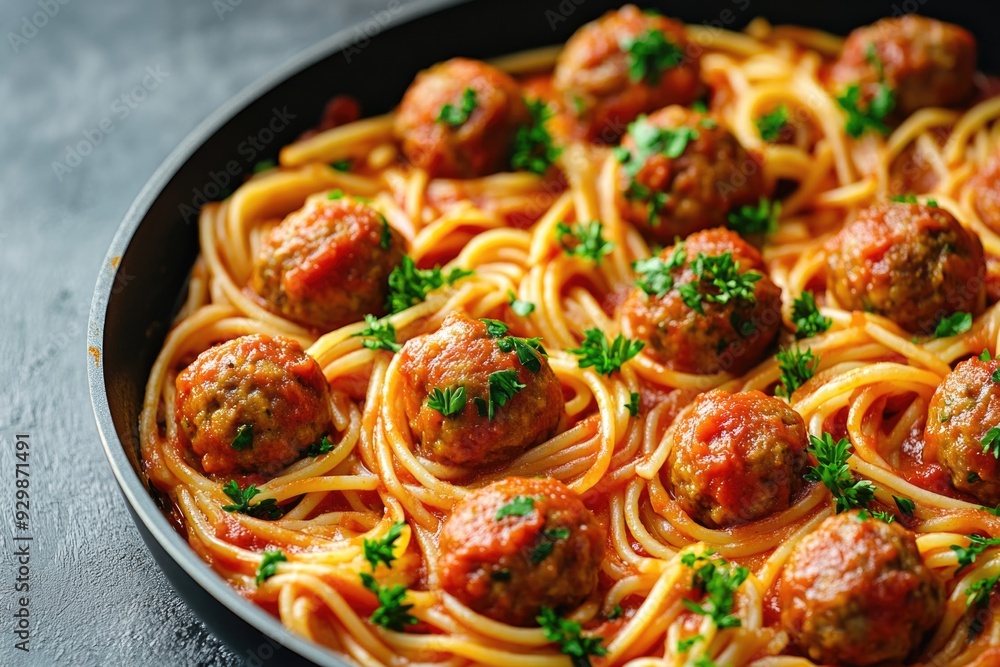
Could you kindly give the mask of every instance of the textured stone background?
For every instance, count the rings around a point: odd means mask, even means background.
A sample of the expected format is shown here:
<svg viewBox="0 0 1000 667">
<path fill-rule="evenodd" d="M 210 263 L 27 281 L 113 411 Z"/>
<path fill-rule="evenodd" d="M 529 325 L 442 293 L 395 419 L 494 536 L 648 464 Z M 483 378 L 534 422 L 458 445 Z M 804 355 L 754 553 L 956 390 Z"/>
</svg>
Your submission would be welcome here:
<svg viewBox="0 0 1000 667">
<path fill-rule="evenodd" d="M 98 270 L 114 232 L 135 195 L 168 153 L 203 119 L 243 87 L 300 50 L 388 5 L 388 0 L 286 0 L 280 3 L 245 0 L 97 0 L 3 0 L 0 4 L 0 286 L 0 495 L 2 548 L 0 562 L 0 665 L 239 665 L 239 660 L 214 638 L 174 592 L 146 550 L 127 513 L 101 449 L 89 402 L 85 371 L 85 335 L 87 315 Z M 29 655 L 13 649 L 12 509 L 14 502 L 14 434 L 31 434 L 31 610 L 33 636 Z M 101 142 L 69 170 L 53 169 L 53 162 L 67 163 L 67 147 L 83 141 L 87 132 Z M 142 83 L 148 67 L 160 72 L 160 81 L 130 108 L 120 97 Z M 35 17 L 46 4 L 54 17 Z M 34 17 L 42 29 L 24 28 Z"/>
</svg>

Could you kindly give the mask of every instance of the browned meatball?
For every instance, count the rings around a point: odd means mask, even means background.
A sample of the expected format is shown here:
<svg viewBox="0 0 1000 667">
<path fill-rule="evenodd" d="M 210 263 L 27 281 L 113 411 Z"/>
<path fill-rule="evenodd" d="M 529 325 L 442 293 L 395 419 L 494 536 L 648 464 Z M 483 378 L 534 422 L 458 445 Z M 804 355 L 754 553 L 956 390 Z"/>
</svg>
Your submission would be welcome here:
<svg viewBox="0 0 1000 667">
<path fill-rule="evenodd" d="M 685 373 L 708 374 L 725 371 L 735 375 L 742 374 L 757 362 L 774 339 L 781 326 L 781 291 L 768 277 L 759 252 L 735 233 L 725 229 L 713 229 L 693 234 L 681 244 L 666 248 L 659 256 L 635 263 L 640 279 L 623 304 L 621 315 L 633 335 L 649 343 L 647 352 L 671 369 Z M 737 292 L 723 291 L 712 284 L 716 279 L 738 281 L 745 289 Z"/>
<path fill-rule="evenodd" d="M 296 322 L 324 331 L 329 331 L 359 320 L 366 314 L 383 315 L 388 294 L 388 276 L 402 261 L 406 241 L 391 227 L 382 215 L 366 204 L 345 195 L 335 199 L 313 199 L 273 228 L 263 243 L 255 263 L 252 284 L 254 289 L 274 311 Z"/>
<path fill-rule="evenodd" d="M 556 63 L 554 83 L 567 109 L 572 110 L 581 135 L 593 141 L 612 143 L 624 133 L 627 125 L 639 115 L 672 104 L 688 105 L 696 100 L 701 90 L 699 59 L 688 42 L 683 24 L 652 12 L 643 12 L 631 4 L 583 26 L 566 43 Z"/>
<path fill-rule="evenodd" d="M 647 237 L 662 243 L 670 243 L 677 237 L 715 226 L 725 226 L 729 212 L 743 205 L 756 204 L 767 192 L 760 163 L 756 158 L 747 153 L 731 133 L 703 114 L 678 106 L 671 106 L 648 117 L 641 117 L 631 125 L 618 152 L 620 164 L 616 192 L 616 204 L 623 218 L 633 223 Z"/>
<path fill-rule="evenodd" d="M 889 318 L 909 332 L 930 334 L 942 318 L 957 312 L 977 312 L 982 309 L 985 266 L 982 246 L 977 236 L 964 229 L 950 213 L 940 208 L 916 204 L 886 203 L 863 209 L 835 236 L 827 244 L 827 287 L 844 309 L 871 312 Z"/>
<path fill-rule="evenodd" d="M 404 408 L 420 454 L 439 462 L 459 466 L 486 466 L 507 460 L 550 438 L 558 427 L 564 404 L 561 384 L 551 369 L 538 341 L 499 335 L 506 327 L 501 323 L 474 320 L 454 311 L 446 318 L 438 331 L 409 340 L 400 352 L 399 370 Z M 453 408 L 442 407 L 442 395 L 450 391 Z M 457 403 L 454 397 L 460 391 L 463 398 Z"/>
<path fill-rule="evenodd" d="M 606 536 L 605 529 L 572 491 L 560 482 L 550 478 L 520 478 L 512 477 L 471 492 L 454 509 L 441 531 L 438 573 L 441 588 L 475 611 L 501 622 L 517 626 L 534 626 L 541 607 L 548 607 L 561 614 L 570 611 L 586 600 L 595 589 Z"/>
<path fill-rule="evenodd" d="M 783 401 L 756 391 L 732 393 L 721 390 L 715 390 L 697 396 L 691 409 L 674 424 L 666 477 L 673 496 L 686 513 L 699 523 L 709 528 L 726 528 L 754 521 L 789 508 L 803 485 L 803 475 L 808 464 L 806 427 L 801 416 Z"/>
<path fill-rule="evenodd" d="M 888 524 L 872 517 L 863 518 L 858 512 L 848 512 L 828 518 L 795 546 L 782 576 L 779 592 L 783 624 L 798 645 L 812 660 L 825 664 L 865 665 L 902 660 L 921 644 L 924 633 L 939 622 L 944 610 L 942 584 L 923 562 L 912 533 L 898 524 Z"/>
<path fill-rule="evenodd" d="M 491 174 L 508 168 L 513 142 L 518 128 L 529 121 L 529 113 L 517 82 L 505 73 L 483 62 L 456 57 L 419 73 L 404 95 L 395 120 L 395 133 L 409 162 L 429 172 L 432 177 L 467 178 Z"/>
<path fill-rule="evenodd" d="M 272 474 L 296 460 L 307 447 L 332 431 L 327 382 L 318 363 L 304 352 L 299 344 L 291 339 L 254 334 L 234 339 L 205 351 L 176 377 L 175 408 L 179 439 L 199 457 L 205 473 L 224 475 L 246 473 Z"/>
<path fill-rule="evenodd" d="M 968 187 L 972 188 L 974 205 L 977 213 L 983 223 L 995 232 L 1000 233 L 1000 154 L 995 154 L 982 166 L 978 169 L 969 183 Z"/>
<path fill-rule="evenodd" d="M 984 504 L 992 506 L 1000 503 L 1000 464 L 997 454 L 1000 441 L 993 447 L 984 447 L 983 440 L 991 428 L 1000 424 L 1000 385 L 993 380 L 993 375 L 1000 367 L 998 360 L 984 361 L 974 358 L 959 363 L 937 388 L 930 403 L 924 435 L 925 441 L 925 461 L 937 461 L 948 470 L 955 488 L 973 495 Z"/>
<path fill-rule="evenodd" d="M 958 26 L 913 14 L 883 19 L 871 25 L 854 30 L 846 40 L 840 57 L 831 70 L 833 82 L 839 88 L 856 83 L 861 84 L 864 96 L 871 97 L 880 81 L 880 69 L 885 84 L 895 92 L 896 110 L 902 118 L 919 109 L 932 106 L 954 106 L 964 103 L 973 93 L 977 54 L 976 40 L 972 34 Z"/>
</svg>

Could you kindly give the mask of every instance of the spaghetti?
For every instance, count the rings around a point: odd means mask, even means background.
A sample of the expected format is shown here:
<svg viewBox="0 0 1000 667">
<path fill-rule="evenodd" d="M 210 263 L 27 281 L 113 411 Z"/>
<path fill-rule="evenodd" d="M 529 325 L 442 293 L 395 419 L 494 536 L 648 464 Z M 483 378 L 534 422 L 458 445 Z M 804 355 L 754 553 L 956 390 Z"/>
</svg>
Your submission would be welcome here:
<svg viewBox="0 0 1000 667">
<path fill-rule="evenodd" d="M 694 665 L 781 667 L 815 664 L 782 624 L 778 583 L 797 545 L 837 511 L 823 483 L 807 482 L 788 507 L 760 519 L 726 527 L 707 527 L 687 514 L 661 476 L 672 450 L 672 424 L 698 394 L 716 388 L 732 392 L 784 389 L 811 436 L 830 434 L 850 440 L 849 478 L 871 482 L 870 512 L 882 507 L 915 534 L 920 556 L 932 576 L 944 582 L 941 617 L 911 660 L 932 665 L 990 665 L 1000 660 L 1000 624 L 971 602 L 971 587 L 1000 573 L 1000 552 L 987 547 L 969 563 L 960 559 L 972 536 L 1000 536 L 1000 518 L 951 486 L 921 458 L 921 439 L 933 395 L 958 360 L 998 350 L 1000 311 L 988 305 L 964 332 L 937 338 L 902 330 L 889 316 L 842 309 L 825 287 L 828 243 L 849 213 L 897 193 L 901 162 L 920 165 L 921 180 L 931 184 L 917 199 L 948 212 L 981 239 L 988 258 L 1000 255 L 1000 235 L 981 216 L 972 179 L 1000 144 L 1000 99 L 992 97 L 964 109 L 924 108 L 903 119 L 886 135 L 871 130 L 853 138 L 845 129 L 845 110 L 828 79 L 829 63 L 844 47 L 842 39 L 802 28 L 775 27 L 758 18 L 741 34 L 688 25 L 685 34 L 700 61 L 700 79 L 712 89 L 711 117 L 758 159 L 765 183 L 786 185 L 777 228 L 767 232 L 762 254 L 768 275 L 781 291 L 785 333 L 778 334 L 781 349 L 810 350 L 812 379 L 791 387 L 775 344 L 746 373 L 690 372 L 664 361 L 650 345 L 606 375 L 580 364 L 579 348 L 591 329 L 616 335 L 623 327 L 616 310 L 637 282 L 636 262 L 652 256 L 649 230 L 624 218 L 617 200 L 623 164 L 612 143 L 575 137 L 559 114 L 549 122 L 561 148 L 554 169 L 443 179 L 401 157 L 392 113 L 316 132 L 282 149 L 279 167 L 255 175 L 224 201 L 205 205 L 199 219 L 201 254 L 192 269 L 188 294 L 149 376 L 140 423 L 142 459 L 149 480 L 173 502 L 177 523 L 195 550 L 238 591 L 277 616 L 287 628 L 361 664 L 519 665 L 541 667 L 586 663 L 640 667 Z M 463 469 L 430 458 L 418 447 L 404 405 L 403 355 L 367 345 L 362 317 L 326 332 L 287 318 L 248 287 L 271 230 L 292 212 L 334 196 L 364 201 L 387 222 L 417 266 L 473 272 L 429 290 L 425 299 L 385 317 L 399 344 L 438 330 L 451 312 L 505 322 L 512 336 L 540 337 L 566 405 L 554 435 L 494 467 Z M 438 587 L 441 526 L 474 490 L 510 476 L 554 478 L 580 497 L 606 533 L 596 591 L 563 615 L 585 650 L 575 653 L 550 627 L 512 626 L 478 612 Z M 221 342 L 253 334 L 292 339 L 318 363 L 329 386 L 330 433 L 324 449 L 265 476 L 232 474 L 239 487 L 256 480 L 254 503 L 279 507 L 277 518 L 225 510 L 229 475 L 207 474 L 187 447 L 174 410 L 178 375 L 196 356 Z M 552 70 L 561 50 L 550 48 L 501 59 L 494 64 L 517 78 L 528 96 L 552 97 Z M 695 572 L 705 563 L 730 576 L 744 566 L 744 579 L 732 585 L 728 622 L 707 611 Z M 794 300 L 815 291 L 830 328 L 790 345 Z M 393 586 L 405 587 L 407 624 L 390 629 L 370 619 Z M 568 229 L 601 220 L 597 255 L 576 252 Z M 786 140 L 766 139 L 759 119 L 781 107 L 787 112 Z M 389 547 L 381 563 L 366 552 L 377 543 Z"/>
</svg>

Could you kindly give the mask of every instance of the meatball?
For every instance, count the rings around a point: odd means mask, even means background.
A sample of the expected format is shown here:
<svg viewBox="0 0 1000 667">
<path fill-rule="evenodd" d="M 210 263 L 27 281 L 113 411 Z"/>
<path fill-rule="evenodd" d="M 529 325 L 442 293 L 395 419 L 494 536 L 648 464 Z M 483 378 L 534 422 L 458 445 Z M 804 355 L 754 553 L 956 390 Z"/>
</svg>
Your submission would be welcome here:
<svg viewBox="0 0 1000 667">
<path fill-rule="evenodd" d="M 515 338 L 505 334 L 506 326 L 499 322 L 474 320 L 454 311 L 446 318 L 438 331 L 409 340 L 400 351 L 399 367 L 403 405 L 420 453 L 435 461 L 451 465 L 480 467 L 503 462 L 550 438 L 557 430 L 564 408 L 561 384 L 553 372 L 537 339 Z M 448 392 L 453 396 L 464 389 L 461 405 L 443 405 L 442 395 Z"/>
<path fill-rule="evenodd" d="M 831 77 L 834 85 L 841 88 L 851 84 L 860 84 L 864 96 L 872 97 L 881 80 L 895 92 L 896 112 L 903 118 L 924 107 L 957 106 L 968 100 L 973 93 L 977 54 L 977 45 L 974 35 L 959 26 L 912 14 L 883 19 L 869 26 L 856 29 L 848 36 L 839 59 L 832 68 Z"/>
<path fill-rule="evenodd" d="M 457 504 L 441 531 L 438 573 L 441 588 L 475 611 L 501 622 L 517 626 L 533 626 L 542 606 L 564 614 L 580 605 L 592 594 L 596 586 L 606 537 L 605 529 L 572 491 L 560 482 L 550 478 L 520 478 L 512 477 L 473 491 Z"/>
<path fill-rule="evenodd" d="M 957 312 L 977 312 L 982 308 L 985 265 L 982 245 L 976 235 L 966 230 L 945 209 L 917 204 L 888 203 L 875 205 L 862 210 L 835 236 L 827 242 L 827 288 L 845 309 L 872 312 L 889 318 L 908 331 L 920 334 L 932 333 L 940 319 Z"/>
<path fill-rule="evenodd" d="M 397 139 L 402 142 L 402 151 L 409 162 L 427 171 L 432 177 L 465 178 L 487 175 L 508 168 L 514 139 L 518 128 L 529 121 L 530 115 L 517 82 L 505 73 L 483 62 L 456 57 L 419 73 L 405 94 L 396 116 L 394 129 Z"/>
<path fill-rule="evenodd" d="M 405 243 L 401 235 L 391 227 L 383 216 L 365 203 L 346 196 L 333 199 L 313 199 L 273 228 L 264 241 L 255 262 L 251 285 L 273 311 L 302 324 L 326 332 L 359 320 L 366 314 L 383 315 L 389 291 L 388 276 L 402 261 Z"/>
<path fill-rule="evenodd" d="M 968 184 L 973 193 L 973 205 L 982 222 L 996 233 L 1000 233 L 1000 154 L 995 154 L 982 166 L 978 169 Z"/>
<path fill-rule="evenodd" d="M 734 232 L 724 229 L 713 229 L 693 234 L 682 243 L 666 248 L 659 256 L 635 263 L 640 279 L 623 303 L 621 316 L 630 334 L 648 342 L 647 353 L 671 369 L 684 373 L 709 374 L 726 371 L 737 376 L 752 367 L 766 351 L 781 327 L 781 291 L 768 277 L 760 253 Z M 718 279 L 740 283 L 744 289 L 722 291 L 712 283 Z"/>
<path fill-rule="evenodd" d="M 991 378 L 1000 367 L 998 360 L 983 361 L 975 357 L 958 364 L 935 391 L 929 406 L 924 435 L 926 461 L 936 461 L 946 468 L 956 489 L 973 495 L 984 504 L 992 506 L 1000 504 L 1000 464 L 993 448 L 985 447 L 982 443 L 989 430 L 1000 423 L 1000 385 Z"/>
<path fill-rule="evenodd" d="M 803 474 L 809 463 L 807 452 L 807 433 L 802 417 L 782 400 L 754 391 L 731 393 L 721 390 L 714 390 L 696 397 L 693 405 L 673 426 L 667 474 L 670 489 L 676 501 L 695 521 L 709 528 L 726 528 L 754 521 L 789 508 L 803 485 Z"/>
<path fill-rule="evenodd" d="M 557 61 L 554 74 L 554 84 L 567 109 L 573 110 L 580 135 L 590 140 L 613 144 L 637 116 L 671 104 L 689 105 L 697 99 L 701 91 L 699 59 L 690 54 L 691 49 L 682 23 L 627 5 L 583 26 L 566 43 Z"/>
<path fill-rule="evenodd" d="M 853 511 L 828 518 L 796 545 L 785 567 L 779 586 L 782 624 L 809 658 L 822 664 L 869 665 L 886 661 L 901 661 L 921 644 L 924 633 L 939 622 L 944 610 L 942 584 L 923 562 L 912 533 L 898 524 L 889 524 Z"/>
<path fill-rule="evenodd" d="M 620 164 L 616 189 L 616 204 L 623 218 L 634 224 L 648 238 L 665 244 L 702 229 L 726 225 L 729 212 L 743 205 L 756 204 L 767 192 L 760 163 L 744 149 L 730 132 L 703 114 L 678 106 L 671 106 L 648 117 L 641 117 L 631 125 L 618 153 Z"/>
<path fill-rule="evenodd" d="M 296 460 L 306 448 L 331 432 L 331 416 L 327 382 L 318 363 L 304 352 L 299 344 L 291 339 L 255 334 L 237 338 L 207 350 L 176 377 L 175 409 L 179 439 L 199 457 L 205 473 L 223 475 L 242 473 L 272 474 Z"/>
</svg>

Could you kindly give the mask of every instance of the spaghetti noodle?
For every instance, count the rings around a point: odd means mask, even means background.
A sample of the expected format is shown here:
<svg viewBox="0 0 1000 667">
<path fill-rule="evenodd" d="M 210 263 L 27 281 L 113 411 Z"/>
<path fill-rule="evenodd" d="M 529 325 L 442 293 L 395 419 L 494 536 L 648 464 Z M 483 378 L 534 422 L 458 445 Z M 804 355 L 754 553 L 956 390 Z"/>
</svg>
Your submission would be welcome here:
<svg viewBox="0 0 1000 667">
<path fill-rule="evenodd" d="M 815 291 L 830 328 L 794 344 L 812 354 L 811 380 L 791 387 L 776 345 L 746 373 L 691 372 L 666 362 L 650 345 L 607 375 L 581 365 L 578 350 L 591 329 L 616 335 L 623 327 L 616 309 L 637 282 L 636 262 L 652 256 L 649 230 L 622 217 L 618 180 L 626 166 L 612 143 L 574 138 L 558 114 L 550 123 L 561 149 L 554 168 L 540 175 L 529 170 L 445 179 L 400 158 L 394 113 L 319 131 L 282 149 L 279 167 L 255 175 L 224 201 L 205 205 L 199 219 L 201 253 L 192 270 L 187 297 L 149 376 L 140 426 L 144 472 L 175 506 L 175 518 L 194 549 L 239 592 L 276 615 L 289 629 L 363 665 L 403 664 L 556 666 L 586 663 L 549 628 L 512 626 L 478 612 L 438 587 L 441 525 L 474 490 L 510 476 L 554 478 L 582 499 L 606 534 L 596 591 L 564 616 L 589 651 L 595 664 L 639 667 L 693 665 L 784 667 L 814 664 L 782 624 L 778 584 L 796 545 L 836 512 L 826 485 L 807 482 L 787 508 L 739 526 L 707 527 L 688 516 L 660 474 L 670 457 L 672 426 L 698 393 L 718 388 L 732 392 L 784 389 L 811 436 L 841 435 L 850 441 L 849 478 L 871 482 L 870 512 L 882 507 L 916 536 L 916 546 L 931 575 L 944 582 L 943 615 L 913 659 L 925 664 L 990 665 L 1000 660 L 1000 625 L 970 602 L 971 587 L 1000 573 L 1000 552 L 988 548 L 964 566 L 960 559 L 971 535 L 1000 536 L 1000 518 L 948 484 L 921 457 L 921 439 L 933 395 L 958 360 L 998 350 L 1000 311 L 991 304 L 962 332 L 937 338 L 902 330 L 889 315 L 843 310 L 824 286 L 829 241 L 852 212 L 897 193 L 901 162 L 921 165 L 922 195 L 980 237 L 988 258 L 1000 255 L 1000 234 L 981 217 L 972 178 L 1000 144 L 1000 98 L 990 98 L 961 110 L 922 108 L 884 135 L 872 130 L 853 137 L 845 129 L 845 110 L 828 80 L 828 66 L 844 45 L 842 39 L 802 28 L 775 27 L 758 18 L 741 34 L 688 25 L 685 32 L 711 93 L 711 117 L 758 159 L 765 183 L 785 185 L 778 226 L 767 232 L 762 254 L 768 275 L 781 291 L 785 333 L 778 334 L 783 352 L 792 347 L 793 301 Z M 470 271 L 378 322 L 392 324 L 398 344 L 438 330 L 450 312 L 504 322 L 512 335 L 540 338 L 565 400 L 556 434 L 496 466 L 462 469 L 433 459 L 418 447 L 404 405 L 403 354 L 367 345 L 362 317 L 325 333 L 288 318 L 248 287 L 271 230 L 292 212 L 334 196 L 365 202 L 387 222 L 417 266 Z M 278 506 L 277 518 L 222 509 L 233 500 L 223 489 L 230 476 L 207 474 L 187 446 L 174 411 L 178 373 L 212 345 L 252 333 L 292 339 L 318 363 L 329 386 L 329 446 L 268 476 L 233 474 L 237 482 L 257 481 L 255 502 Z M 495 62 L 519 81 L 528 96 L 552 97 L 552 70 L 561 49 L 551 47 Z M 705 563 L 730 574 L 743 565 L 746 579 L 732 585 L 729 621 L 707 612 L 695 573 Z M 389 629 L 369 619 L 384 592 L 404 586 L 408 625 Z M 597 255 L 575 252 L 568 229 L 601 220 Z M 759 120 L 781 107 L 786 140 L 766 139 Z M 389 548 L 381 563 L 366 552 L 377 543 Z M 623 334 L 637 338 L 626 321 Z"/>
</svg>

